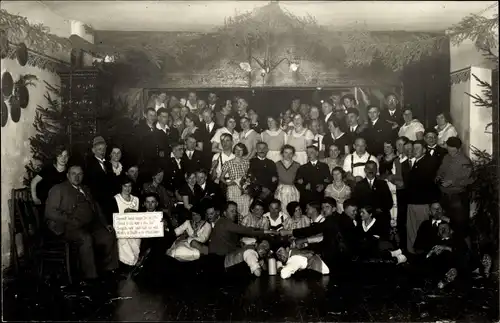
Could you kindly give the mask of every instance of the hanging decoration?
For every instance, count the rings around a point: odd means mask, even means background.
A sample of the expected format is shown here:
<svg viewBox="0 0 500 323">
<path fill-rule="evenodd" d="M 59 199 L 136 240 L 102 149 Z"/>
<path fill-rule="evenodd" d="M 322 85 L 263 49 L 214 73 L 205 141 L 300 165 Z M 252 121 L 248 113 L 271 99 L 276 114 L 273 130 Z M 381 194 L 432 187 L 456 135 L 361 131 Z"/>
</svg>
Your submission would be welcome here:
<svg viewBox="0 0 500 323">
<path fill-rule="evenodd" d="M 1 107 L 1 125 L 2 127 L 6 126 L 8 119 L 9 114 L 8 113 L 8 109 L 6 103 L 5 103 L 2 98 Z"/>
<path fill-rule="evenodd" d="M 36 86 L 35 81 L 38 81 L 38 78 L 34 75 L 29 74 L 27 75 L 21 75 L 18 81 L 16 81 L 14 89 L 14 95 L 19 103 L 20 107 L 23 109 L 27 107 L 29 102 L 29 95 L 28 86 Z"/>
<path fill-rule="evenodd" d="M 21 43 L 17 46 L 16 55 L 18 63 L 22 66 L 25 66 L 28 60 L 28 51 L 27 46 L 23 43 Z"/>
<path fill-rule="evenodd" d="M 7 98 L 8 98 L 12 95 L 14 87 L 14 82 L 12 77 L 10 73 L 8 72 L 4 72 L 2 75 L 1 79 L 2 89 L 2 94 Z"/>
<path fill-rule="evenodd" d="M 19 122 L 21 115 L 21 110 L 19 100 L 16 95 L 12 95 L 9 100 L 10 112 L 11 118 L 14 123 L 15 123 Z"/>
</svg>

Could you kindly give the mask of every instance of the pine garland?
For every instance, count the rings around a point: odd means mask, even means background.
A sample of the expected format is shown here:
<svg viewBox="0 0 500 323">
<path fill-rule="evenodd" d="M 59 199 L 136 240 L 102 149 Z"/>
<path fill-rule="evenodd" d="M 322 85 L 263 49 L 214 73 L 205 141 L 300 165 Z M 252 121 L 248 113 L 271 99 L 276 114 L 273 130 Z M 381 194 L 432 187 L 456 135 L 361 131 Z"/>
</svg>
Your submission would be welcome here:
<svg viewBox="0 0 500 323">
<path fill-rule="evenodd" d="M 56 52 L 62 51 L 71 52 L 71 42 L 67 39 L 50 33 L 50 29 L 42 24 L 31 24 L 26 17 L 10 14 L 5 9 L 0 9 L 0 30 L 5 30 L 9 42 L 14 43 L 19 43 L 24 42 L 27 46 L 40 52 L 47 52 L 45 51 Z"/>
</svg>

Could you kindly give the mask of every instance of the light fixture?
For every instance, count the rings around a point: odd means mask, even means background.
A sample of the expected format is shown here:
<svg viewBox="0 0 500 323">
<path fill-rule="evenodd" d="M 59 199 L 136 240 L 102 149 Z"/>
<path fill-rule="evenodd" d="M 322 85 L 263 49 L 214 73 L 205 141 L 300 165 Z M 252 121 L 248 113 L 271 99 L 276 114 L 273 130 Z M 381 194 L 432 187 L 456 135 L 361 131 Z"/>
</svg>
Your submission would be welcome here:
<svg viewBox="0 0 500 323">
<path fill-rule="evenodd" d="M 298 70 L 299 66 L 299 64 L 297 63 L 291 63 L 289 66 L 290 71 L 292 72 L 296 72 Z"/>
<path fill-rule="evenodd" d="M 115 56 L 113 55 L 106 55 L 104 58 L 104 63 L 114 63 L 115 61 Z"/>
<path fill-rule="evenodd" d="M 260 71 L 261 75 L 264 76 L 270 73 L 285 60 L 289 62 L 289 69 L 292 73 L 297 71 L 299 67 L 299 63 L 293 62 L 292 62 L 287 58 L 283 58 L 280 60 L 274 63 L 270 63 L 268 60 L 264 60 L 263 62 L 256 58 L 257 57 L 252 56 L 251 59 L 253 59 L 259 66 L 261 70 Z M 239 65 L 241 69 L 248 73 L 252 71 L 252 70 L 251 66 L 249 62 L 241 62 Z"/>
</svg>

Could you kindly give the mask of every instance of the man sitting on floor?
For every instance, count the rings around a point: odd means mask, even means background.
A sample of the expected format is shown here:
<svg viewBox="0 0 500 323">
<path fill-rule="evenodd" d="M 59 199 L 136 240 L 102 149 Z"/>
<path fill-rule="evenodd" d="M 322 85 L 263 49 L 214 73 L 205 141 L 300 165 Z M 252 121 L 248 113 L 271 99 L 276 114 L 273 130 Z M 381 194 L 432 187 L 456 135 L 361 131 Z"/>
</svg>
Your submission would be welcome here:
<svg viewBox="0 0 500 323">
<path fill-rule="evenodd" d="M 193 240 L 191 246 L 198 249 L 202 255 L 206 256 L 201 258 L 204 261 L 203 268 L 213 273 L 219 273 L 224 272 L 230 267 L 236 263 L 242 249 L 239 242 L 241 237 L 262 237 L 268 234 L 273 234 L 272 231 L 246 227 L 236 224 L 237 211 L 237 207 L 236 203 L 229 201 L 226 206 L 222 217 L 219 218 L 215 224 L 207 247 Z M 255 264 L 254 259 L 250 260 L 247 254 L 254 253 L 246 250 L 255 250 L 255 246 L 248 246 L 243 248 L 243 259 L 247 264 L 254 275 L 260 276 L 261 272 L 260 267 Z"/>
<path fill-rule="evenodd" d="M 431 274 L 431 278 L 439 279 L 438 288 L 442 289 L 447 285 L 455 280 L 458 274 L 465 275 L 469 270 L 468 266 L 469 254 L 469 250 L 464 238 L 459 235 L 455 235 L 449 223 L 443 222 L 439 223 L 438 231 L 439 239 L 426 256 L 426 266 Z"/>
<path fill-rule="evenodd" d="M 47 198 L 45 212 L 48 228 L 55 234 L 77 245 L 80 265 L 86 283 L 94 282 L 98 275 L 98 266 L 105 272 L 112 273 L 118 268 L 118 259 L 117 242 L 113 232 L 112 226 L 107 223 L 104 215 L 88 189 L 81 185 L 83 178 L 83 171 L 81 166 L 75 165 L 68 168 L 67 181 L 56 185 L 50 190 Z M 101 260 L 98 264 L 97 256 L 100 252 Z"/>
<path fill-rule="evenodd" d="M 306 269 L 310 269 L 318 272 L 324 275 L 328 275 L 330 271 L 327 265 L 321 260 L 320 256 L 314 254 L 312 251 L 286 247 L 280 247 L 276 252 L 276 256 L 279 262 L 283 265 L 280 269 L 280 275 L 282 279 L 286 279 L 290 277 L 298 271 Z"/>
</svg>

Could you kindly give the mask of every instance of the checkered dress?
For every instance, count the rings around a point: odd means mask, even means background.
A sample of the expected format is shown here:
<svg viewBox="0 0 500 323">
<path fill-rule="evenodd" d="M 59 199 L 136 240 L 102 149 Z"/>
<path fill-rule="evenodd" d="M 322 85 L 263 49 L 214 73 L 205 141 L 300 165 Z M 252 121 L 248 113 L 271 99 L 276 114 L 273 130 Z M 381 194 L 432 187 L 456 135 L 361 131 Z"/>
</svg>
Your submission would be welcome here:
<svg viewBox="0 0 500 323">
<path fill-rule="evenodd" d="M 306 216 L 303 215 L 298 218 L 294 217 L 290 217 L 286 219 L 283 225 L 284 230 L 291 230 L 298 229 L 310 226 L 310 219 Z"/>
<path fill-rule="evenodd" d="M 227 200 L 237 203 L 238 207 L 238 213 L 244 217 L 249 213 L 249 209 L 251 202 L 251 198 L 248 194 L 243 194 L 239 186 L 237 185 L 232 185 L 227 187 Z M 247 160 L 236 161 L 236 159 L 225 162 L 222 168 L 222 173 L 226 172 L 228 180 L 240 181 L 247 174 L 249 167 L 249 161 Z"/>
</svg>

